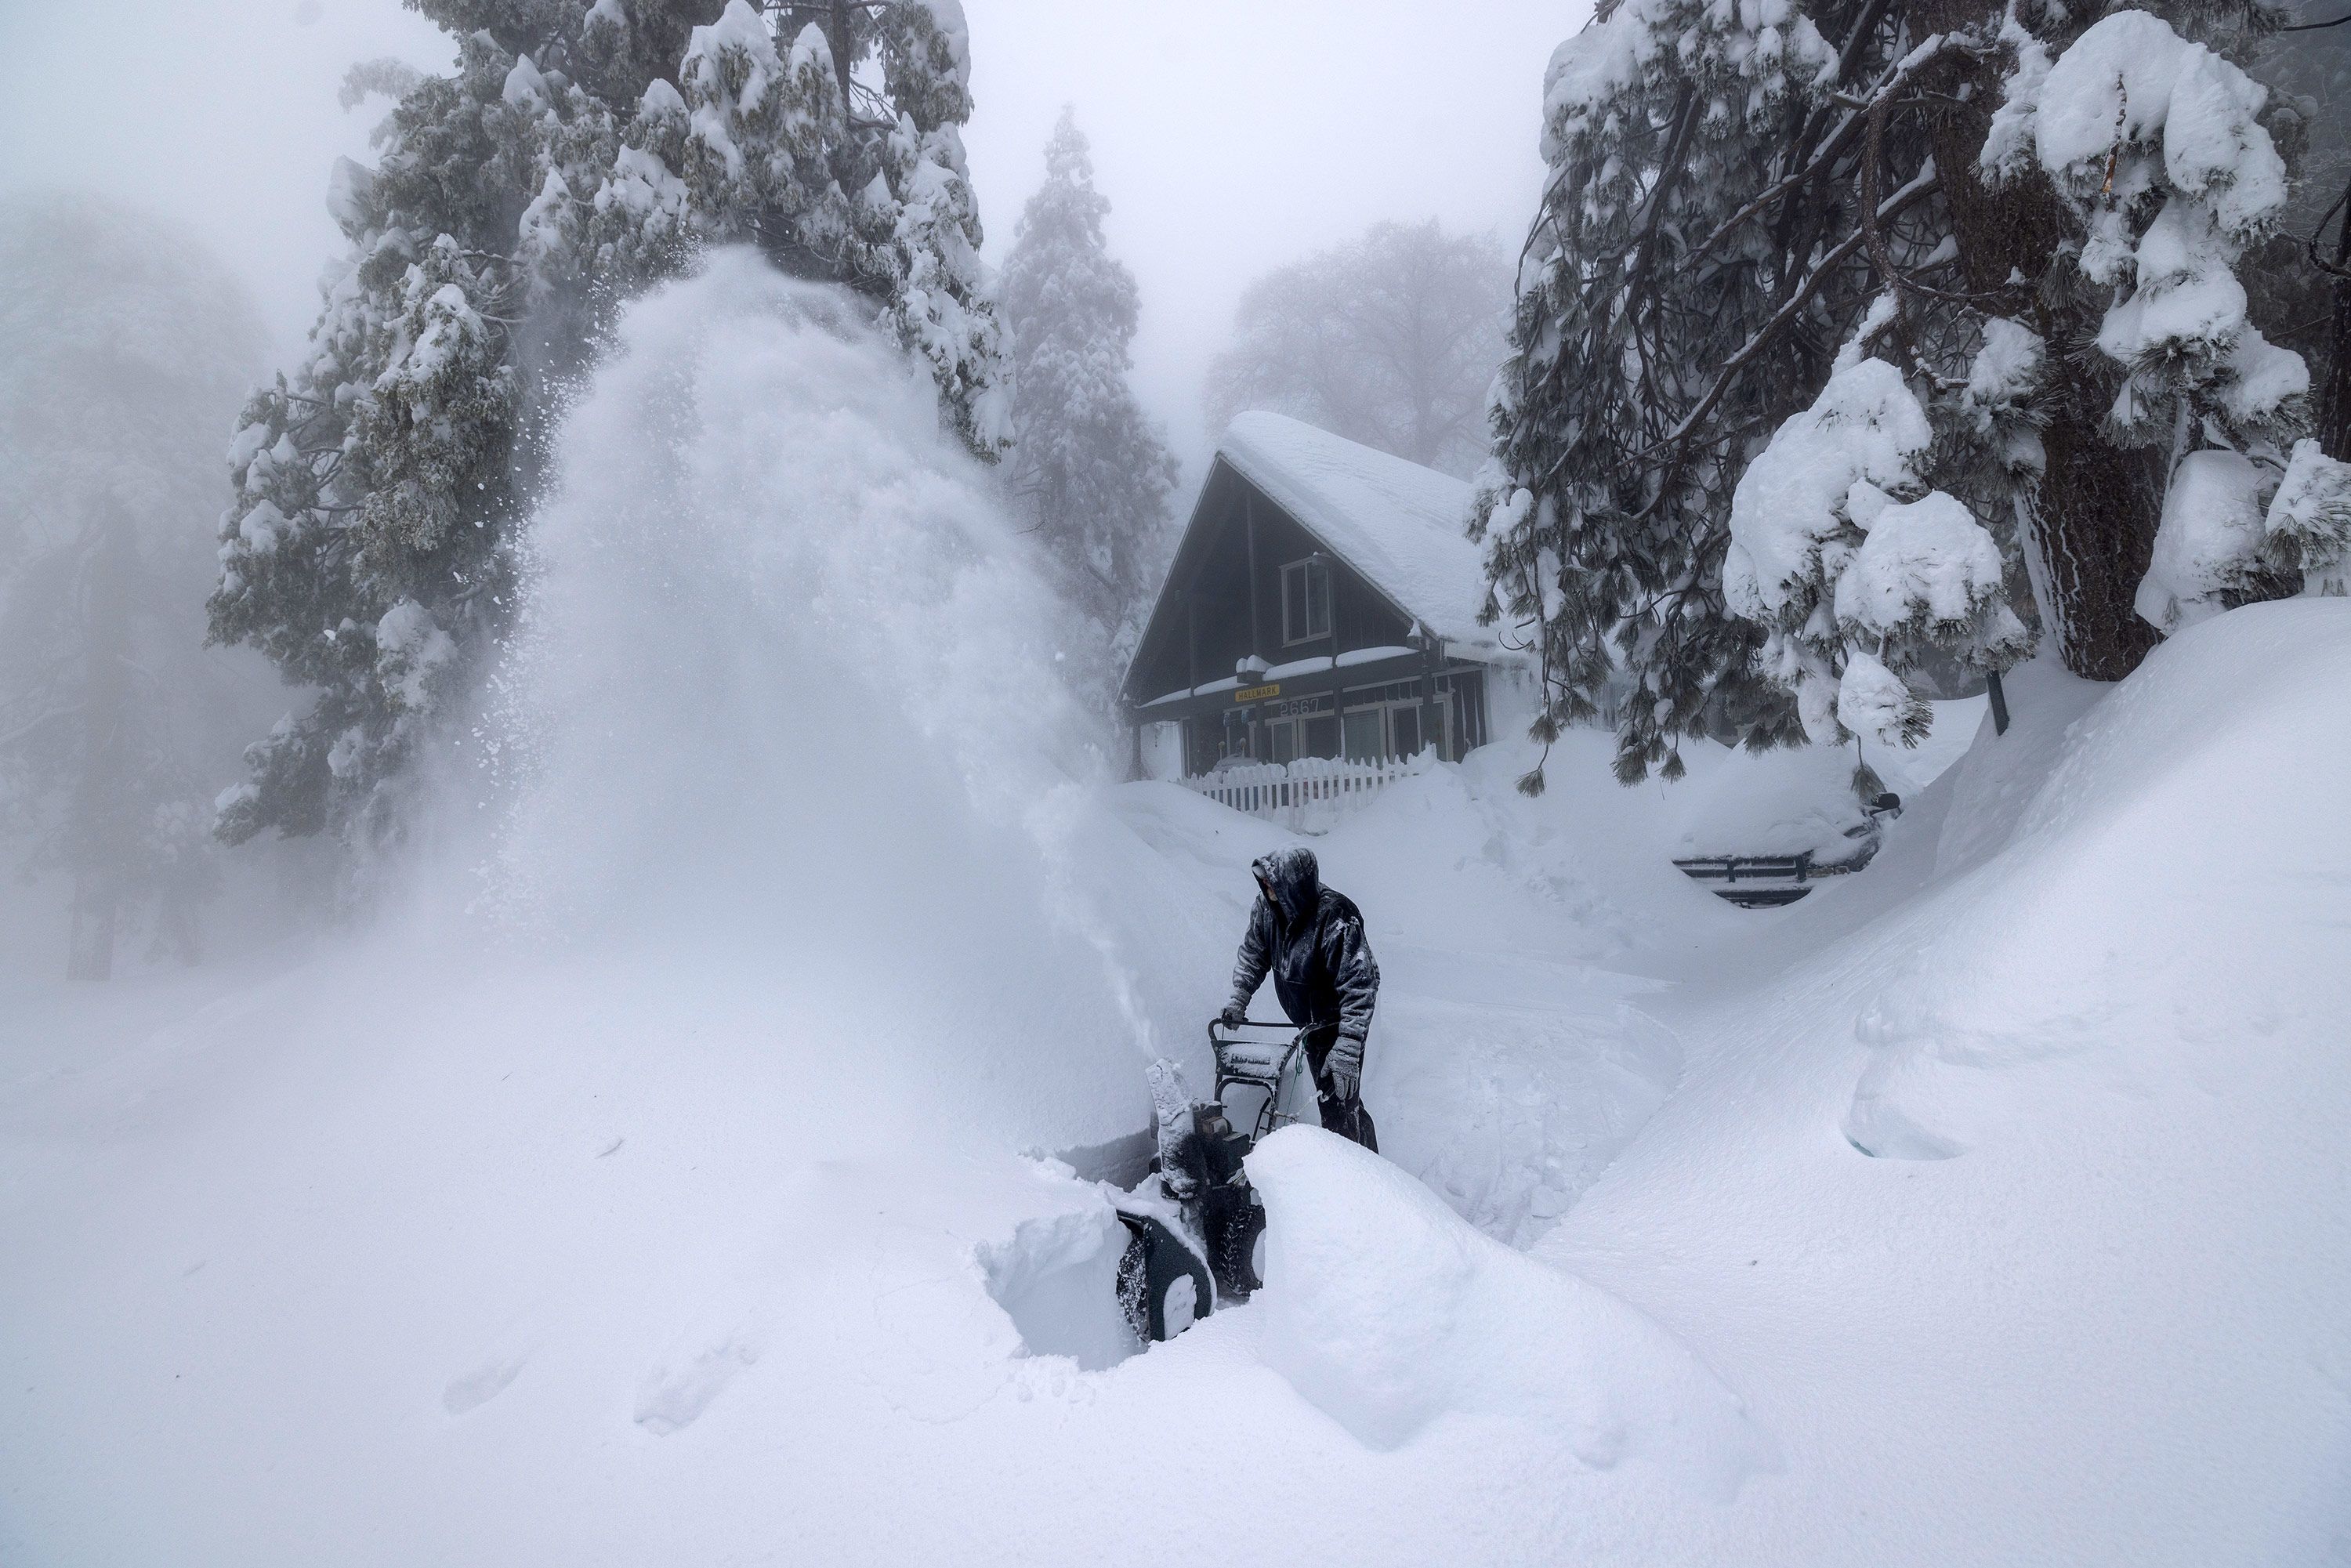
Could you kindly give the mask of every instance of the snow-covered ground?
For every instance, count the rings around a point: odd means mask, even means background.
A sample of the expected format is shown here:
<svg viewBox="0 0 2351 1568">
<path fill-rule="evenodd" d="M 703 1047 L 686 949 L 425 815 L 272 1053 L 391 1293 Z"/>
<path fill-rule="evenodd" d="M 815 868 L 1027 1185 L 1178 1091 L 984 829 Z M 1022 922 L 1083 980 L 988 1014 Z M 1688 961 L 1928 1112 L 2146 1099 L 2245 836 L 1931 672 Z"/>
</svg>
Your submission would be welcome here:
<svg viewBox="0 0 2351 1568">
<path fill-rule="evenodd" d="M 1690 781 L 1618 789 L 1600 735 L 1562 740 L 1539 801 L 1510 789 L 1529 758 L 1503 745 L 1399 784 L 1315 844 L 1330 880 L 1361 903 L 1386 978 L 1365 1083 L 1390 1160 L 1293 1128 L 1252 1156 L 1272 1218 L 1266 1291 L 1145 1354 L 1120 1343 L 1105 1289 L 1119 1235 L 1105 1192 L 1050 1156 L 1140 1127 L 1151 1054 L 1200 1055 L 1241 921 L 1249 861 L 1283 835 L 1169 785 L 1083 786 L 1084 729 L 1017 681 L 1050 619 L 992 612 L 1029 591 L 1008 530 L 855 332 L 780 286 L 724 273 L 632 314 L 628 351 L 578 415 L 569 497 L 542 520 L 546 593 L 509 693 L 538 760 L 496 823 L 448 830 L 401 918 L 236 967 L 80 990 L 16 981 L 0 1000 L 0 1562 L 19 1564 L 1193 1563 L 2312 1563 L 2351 1554 L 2351 602 L 2310 601 L 2236 611 L 2181 634 L 2112 692 L 2032 668 L 2010 684 L 2016 722 L 1919 788 L 1981 705 L 1950 710 L 1876 863 L 1783 911 L 1736 911 L 1671 868 L 1688 844 L 1808 822 L 1846 764 L 1824 755 L 1697 758 Z M 688 375 L 699 430 L 635 432 Z"/>
</svg>

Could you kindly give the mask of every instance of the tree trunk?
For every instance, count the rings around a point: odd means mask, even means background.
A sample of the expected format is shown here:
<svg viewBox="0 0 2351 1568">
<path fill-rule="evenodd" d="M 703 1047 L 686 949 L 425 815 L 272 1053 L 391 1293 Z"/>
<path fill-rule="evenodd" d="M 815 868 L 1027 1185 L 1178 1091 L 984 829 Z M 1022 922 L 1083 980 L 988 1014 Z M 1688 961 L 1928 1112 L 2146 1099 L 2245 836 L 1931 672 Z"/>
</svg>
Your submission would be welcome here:
<svg viewBox="0 0 2351 1568">
<path fill-rule="evenodd" d="M 103 873 L 88 867 L 78 870 L 71 909 L 67 974 L 68 982 L 103 982 L 110 979 L 119 908 L 117 897 Z"/>
<path fill-rule="evenodd" d="M 2159 477 L 2147 454 L 2117 448 L 2103 434 L 2108 394 L 2085 364 L 2067 356 L 2093 356 L 2097 322 L 2046 302 L 2048 291 L 2036 289 L 2027 321 L 2047 343 L 2051 362 L 2043 438 L 2047 462 L 2033 506 L 2033 538 L 2021 542 L 2040 555 L 2057 625 L 2044 627 L 2068 670 L 2085 678 L 2114 682 L 2131 673 L 2158 639 L 2133 608 L 2137 589 L 2148 566 L 2160 510 Z M 2008 286 L 2011 273 L 2037 281 L 2051 267 L 2071 267 L 2059 249 L 2070 224 L 2053 185 L 2039 172 L 1994 191 L 1982 183 L 1977 162 L 2000 93 L 2001 61 L 1996 57 L 1955 62 L 1952 86 L 1965 79 L 1972 95 L 1935 113 L 1930 129 L 1938 171 L 1970 290 L 2022 294 Z M 1924 0 L 1911 7 L 1919 34 L 1997 26 L 2001 9 L 1976 0 Z"/>
<path fill-rule="evenodd" d="M 2157 632 L 2136 613 L 2136 591 L 2149 565 L 2160 506 L 2158 491 L 2145 455 L 2117 448 L 2103 437 L 2099 417 L 2083 409 L 2079 387 L 2060 393 L 2059 407 L 2042 434 L 2048 464 L 2034 504 L 2035 537 L 2027 546 L 2038 549 L 2048 576 L 2058 625 L 2048 629 L 2068 670 L 2087 679 L 2112 682 L 2128 675 L 2159 640 Z"/>
<path fill-rule="evenodd" d="M 135 831 L 127 806 L 132 785 L 128 776 L 130 583 L 132 542 L 131 521 L 117 503 L 102 502 L 94 517 L 80 594 L 84 734 L 81 784 L 74 804 L 68 842 L 75 881 L 67 977 L 70 981 L 104 981 L 110 978 L 120 904 L 120 869 L 133 846 L 127 839 Z"/>
<path fill-rule="evenodd" d="M 2347 187 L 2339 212 L 2338 237 L 2334 252 L 2334 272 L 2329 278 L 2333 305 L 2327 374 L 2318 398 L 2315 434 L 2325 455 L 2340 461 L 2351 461 L 2351 187 Z M 2312 254 L 2315 257 L 2323 236 L 2312 237 Z"/>
</svg>

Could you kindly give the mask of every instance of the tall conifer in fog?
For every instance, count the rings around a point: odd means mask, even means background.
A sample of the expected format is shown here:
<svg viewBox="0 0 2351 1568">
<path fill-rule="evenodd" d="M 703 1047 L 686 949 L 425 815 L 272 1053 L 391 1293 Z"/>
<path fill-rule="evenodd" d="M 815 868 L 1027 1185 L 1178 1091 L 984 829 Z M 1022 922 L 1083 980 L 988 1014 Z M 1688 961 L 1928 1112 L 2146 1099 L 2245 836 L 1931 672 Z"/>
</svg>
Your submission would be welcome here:
<svg viewBox="0 0 2351 1568">
<path fill-rule="evenodd" d="M 198 909 L 217 873 L 206 831 L 210 800 L 235 759 L 235 735 L 254 719 L 250 685 L 222 657 L 201 654 L 201 595 L 213 570 L 211 533 L 227 493 L 218 464 L 220 429 L 249 391 L 263 361 L 264 331 L 240 287 L 190 235 L 90 198 L 58 195 L 0 200 L 0 876 L 60 875 L 70 887 L 68 974 L 82 980 L 110 977 L 119 944 L 144 930 L 163 952 L 195 956 Z"/>
<path fill-rule="evenodd" d="M 251 782 L 225 799 L 218 829 L 234 841 L 266 828 L 377 840 L 399 823 L 399 786 L 427 728 L 469 685 L 514 610 L 519 524 L 532 504 L 560 397 L 621 301 L 686 268 L 705 243 L 748 241 L 794 275 L 840 282 L 860 292 L 937 381 L 943 419 L 976 454 L 992 460 L 1009 436 L 996 321 L 981 285 L 980 231 L 958 130 L 970 112 L 967 40 L 957 0 L 829 0 L 758 7 L 735 0 L 411 0 L 456 39 L 457 66 L 447 77 L 362 69 L 354 88 L 395 93 L 375 168 L 340 164 L 329 203 L 351 247 L 331 282 L 306 357 L 248 407 L 231 454 L 239 498 L 225 524 L 212 636 L 257 646 L 316 698 L 250 749 Z"/>
<path fill-rule="evenodd" d="M 1081 675 L 1089 686 L 1101 686 L 1134 636 L 1166 547 L 1168 495 L 1176 478 L 1174 460 L 1134 395 L 1128 381 L 1140 301 L 1134 277 L 1108 250 L 1102 225 L 1110 204 L 1093 186 L 1088 143 L 1065 109 L 1046 148 L 1047 178 L 1025 207 L 999 284 L 1015 366 L 1013 483 L 1033 512 L 1039 533 L 1068 597 L 1091 621 L 1098 640 Z"/>
</svg>

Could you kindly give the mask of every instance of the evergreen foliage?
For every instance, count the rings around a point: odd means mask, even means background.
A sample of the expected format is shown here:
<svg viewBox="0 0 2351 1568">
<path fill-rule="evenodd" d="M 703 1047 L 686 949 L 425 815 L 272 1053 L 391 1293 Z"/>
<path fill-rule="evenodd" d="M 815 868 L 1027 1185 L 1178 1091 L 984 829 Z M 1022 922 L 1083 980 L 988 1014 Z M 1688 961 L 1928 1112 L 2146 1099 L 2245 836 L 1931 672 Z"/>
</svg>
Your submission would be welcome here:
<svg viewBox="0 0 2351 1568">
<path fill-rule="evenodd" d="M 998 284 L 1014 366 L 1012 484 L 1028 507 L 1066 598 L 1083 612 L 1095 634 L 1081 683 L 1106 701 L 1124 654 L 1130 651 L 1169 546 L 1167 500 L 1177 476 L 1174 457 L 1134 396 L 1129 382 L 1140 298 L 1132 271 L 1109 254 L 1102 225 L 1110 204 L 1094 187 L 1087 141 L 1065 109 L 1046 148 L 1046 178 L 1025 208 Z"/>
<path fill-rule="evenodd" d="M 2301 177 L 2290 193 L 2285 232 L 2254 249 L 2242 271 L 2253 297 L 2253 312 L 2285 344 L 2304 355 L 2312 369 L 2314 434 L 2325 455 L 2351 461 L 2351 119 L 2341 107 L 2351 100 L 2351 15 L 2333 0 L 2291 0 L 2293 24 L 2258 47 L 2252 68 L 2255 77 L 2279 92 L 2295 118 Z"/>
<path fill-rule="evenodd" d="M 238 499 L 223 524 L 221 580 L 210 603 L 213 639 L 256 645 L 316 700 L 249 749 L 250 782 L 224 799 L 217 831 L 234 842 L 266 828 L 375 841 L 398 827 L 402 784 L 427 727 L 465 687 L 513 611 L 520 525 L 533 499 L 551 422 L 619 303 L 687 267 L 705 244 L 749 242 L 795 275 L 841 282 L 865 297 L 937 381 L 943 418 L 975 453 L 992 461 L 1009 438 L 997 329 L 977 253 L 981 236 L 957 128 L 969 114 L 967 41 L 956 0 L 832 0 L 758 7 L 736 0 L 412 0 L 458 40 L 455 71 L 427 78 L 378 64 L 356 71 L 345 96 L 396 92 L 375 168 L 340 164 L 329 204 L 351 248 L 328 289 L 308 356 L 248 406 L 230 455 Z"/>
<path fill-rule="evenodd" d="M 2277 225 L 2289 183 L 2274 129 L 2292 117 L 2234 65 L 2277 19 L 2270 11 L 2202 3 L 2097 16 L 2032 4 L 1622 0 L 1556 54 L 1547 75 L 1543 152 L 1552 172 L 1522 257 L 1517 313 L 1492 413 L 1494 454 L 1479 477 L 1472 531 L 1487 542 L 1495 616 L 1525 627 L 1545 676 L 1538 737 L 1604 715 L 1617 731 L 1619 776 L 1679 775 L 1678 743 L 1694 735 L 1757 746 L 1858 734 L 1916 739 L 1940 685 L 1959 670 L 1996 671 L 2028 652 L 2035 622 L 2078 673 L 2110 679 L 2130 667 L 2152 633 L 2132 612 L 2173 467 L 2199 444 L 2240 448 L 2275 482 L 2302 419 L 2306 372 L 2252 324 L 2237 267 Z M 2186 110 L 2167 141 L 2162 108 L 2175 88 Z"/>
</svg>

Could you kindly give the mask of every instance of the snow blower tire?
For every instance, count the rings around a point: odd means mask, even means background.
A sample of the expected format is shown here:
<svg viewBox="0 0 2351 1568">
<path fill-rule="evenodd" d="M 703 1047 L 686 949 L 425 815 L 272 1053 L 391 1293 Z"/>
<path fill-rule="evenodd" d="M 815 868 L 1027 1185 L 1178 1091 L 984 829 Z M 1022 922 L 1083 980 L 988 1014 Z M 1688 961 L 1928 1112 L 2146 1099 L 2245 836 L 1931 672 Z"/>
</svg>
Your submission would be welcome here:
<svg viewBox="0 0 2351 1568">
<path fill-rule="evenodd" d="M 1210 1312 L 1214 1300 L 1207 1270 L 1192 1249 L 1164 1223 L 1154 1218 L 1121 1212 L 1120 1218 L 1133 1234 L 1119 1266 L 1117 1280 L 1119 1299 L 1128 1322 L 1140 1340 L 1149 1343 L 1165 1342 Z"/>
</svg>

